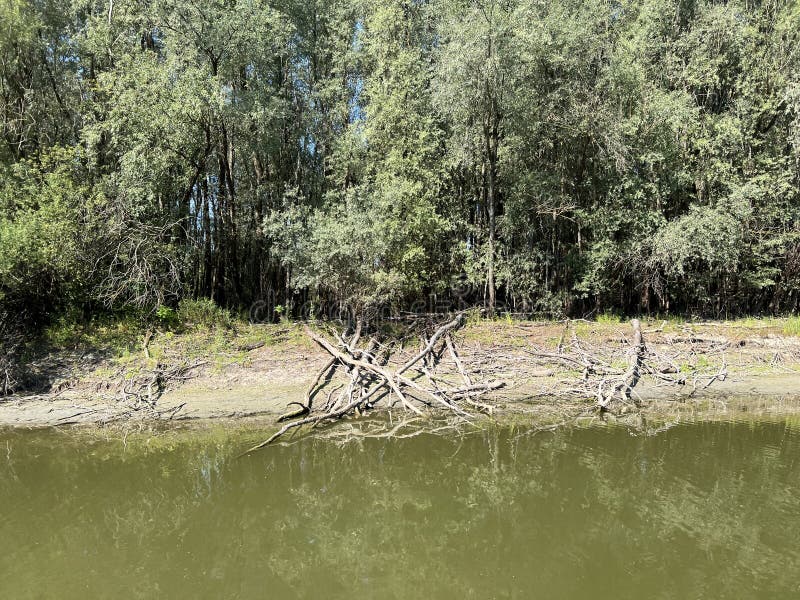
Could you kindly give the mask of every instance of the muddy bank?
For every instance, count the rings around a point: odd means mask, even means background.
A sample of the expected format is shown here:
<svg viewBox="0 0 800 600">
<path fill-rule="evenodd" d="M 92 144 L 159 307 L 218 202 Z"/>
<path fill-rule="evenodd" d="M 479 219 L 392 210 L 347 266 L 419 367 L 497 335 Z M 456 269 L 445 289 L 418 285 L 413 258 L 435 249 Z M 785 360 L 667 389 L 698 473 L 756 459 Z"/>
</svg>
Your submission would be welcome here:
<svg viewBox="0 0 800 600">
<path fill-rule="evenodd" d="M 274 354 L 268 351 L 255 356 L 247 364 L 233 363 L 211 368 L 198 368 L 185 381 L 174 382 L 159 396 L 153 407 L 135 407 L 118 392 L 126 384 L 105 376 L 106 369 L 101 367 L 72 381 L 66 388 L 43 394 L 23 394 L 0 400 L 0 426 L 25 427 L 57 426 L 71 424 L 95 424 L 102 425 L 127 421 L 182 421 L 190 419 L 213 419 L 276 415 L 284 412 L 288 402 L 301 399 L 311 377 L 310 373 L 321 359 L 301 352 Z"/>
<path fill-rule="evenodd" d="M 262 385 L 233 385 L 208 387 L 194 383 L 165 394 L 158 405 L 167 415 L 156 420 L 147 415 L 131 415 L 127 407 L 99 398 L 40 397 L 16 397 L 0 402 L 0 427 L 16 427 L 31 428 L 73 425 L 108 425 L 128 422 L 141 423 L 177 423 L 192 420 L 256 420 L 271 424 L 286 411 L 288 402 L 302 401 L 305 388 L 302 384 L 278 386 L 269 389 Z M 728 410 L 765 414 L 800 414 L 800 374 L 778 375 L 753 375 L 737 380 L 731 379 L 690 396 L 686 393 L 665 390 L 652 386 L 642 386 L 640 393 L 645 402 L 644 413 L 662 417 L 666 413 L 701 415 L 727 414 Z M 563 415 L 578 412 L 591 413 L 592 403 L 552 398 L 529 398 L 520 389 L 514 394 L 495 393 L 490 399 L 496 408 L 493 417 L 501 420 L 524 414 L 545 424 L 558 421 Z"/>
<path fill-rule="evenodd" d="M 270 326 L 250 326 L 246 332 L 233 332 L 221 350 L 218 333 L 213 346 L 193 337 L 156 335 L 145 352 L 128 352 L 121 356 L 103 356 L 98 349 L 84 348 L 81 352 L 49 356 L 48 366 L 65 365 L 47 389 L 36 394 L 24 393 L 0 400 L 0 426 L 30 427 L 131 422 L 177 422 L 189 420 L 260 418 L 268 422 L 286 411 L 289 403 L 302 401 L 307 388 L 328 358 L 299 333 L 299 327 L 284 327 L 280 338 Z M 666 385 L 662 378 L 645 376 L 636 387 L 636 399 L 648 407 L 658 407 L 665 403 L 687 406 L 692 410 L 731 398 L 761 406 L 772 404 L 777 407 L 800 396 L 800 339 L 782 334 L 779 323 L 767 327 L 760 323 L 650 323 L 644 323 L 647 346 L 667 358 L 679 372 L 692 373 L 681 385 Z M 572 383 L 587 376 L 566 361 L 544 362 L 540 355 L 569 355 L 564 349 L 566 331 L 578 347 L 606 356 L 609 366 L 623 356 L 629 336 L 628 323 L 572 322 L 568 324 L 548 322 L 473 322 L 457 333 L 463 359 L 473 373 L 504 381 L 505 387 L 488 395 L 484 400 L 495 408 L 494 416 L 506 414 L 541 414 L 545 420 L 556 420 L 560 414 L 593 407 L 593 398 L 567 393 Z M 158 382 L 157 394 L 146 378 L 153 373 L 181 372 L 180 378 Z M 132 382 L 145 382 L 134 397 Z M 697 373 L 709 373 L 706 379 L 698 378 Z M 724 377 L 712 378 L 724 369 Z"/>
</svg>

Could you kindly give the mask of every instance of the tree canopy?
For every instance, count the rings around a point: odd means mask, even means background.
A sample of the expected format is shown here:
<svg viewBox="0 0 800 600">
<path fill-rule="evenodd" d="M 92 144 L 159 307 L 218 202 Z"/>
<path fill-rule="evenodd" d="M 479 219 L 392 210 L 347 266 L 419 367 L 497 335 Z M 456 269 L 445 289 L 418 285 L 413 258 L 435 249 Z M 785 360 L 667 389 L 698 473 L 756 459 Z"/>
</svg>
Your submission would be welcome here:
<svg viewBox="0 0 800 600">
<path fill-rule="evenodd" d="M 196 0 L 190 3 L 173 0 L 0 0 L 0 310 L 23 311 L 39 322 L 70 307 L 88 311 L 133 306 L 147 311 L 201 296 L 243 310 L 261 300 L 298 312 L 302 305 L 411 308 L 423 298 L 550 316 L 600 311 L 649 312 L 692 311 L 709 315 L 795 311 L 800 300 L 800 4 L 791 0 L 564 0 Z"/>
</svg>

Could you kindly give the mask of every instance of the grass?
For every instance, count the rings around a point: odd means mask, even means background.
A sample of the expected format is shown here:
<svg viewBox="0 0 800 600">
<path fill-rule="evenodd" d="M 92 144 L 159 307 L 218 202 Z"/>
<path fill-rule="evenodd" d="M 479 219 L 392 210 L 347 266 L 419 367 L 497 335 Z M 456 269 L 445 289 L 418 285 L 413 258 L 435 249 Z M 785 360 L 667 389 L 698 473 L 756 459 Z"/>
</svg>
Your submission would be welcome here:
<svg viewBox="0 0 800 600">
<path fill-rule="evenodd" d="M 621 318 L 619 315 L 609 312 L 597 315 L 596 321 L 598 324 L 605 325 L 617 325 L 621 323 Z"/>
<path fill-rule="evenodd" d="M 100 315 L 87 322 L 66 315 L 48 327 L 33 348 L 31 355 L 40 357 L 49 354 L 81 351 L 105 360 L 94 374 L 100 380 L 120 371 L 131 377 L 158 364 L 189 360 L 204 360 L 212 372 L 220 372 L 232 365 L 249 366 L 258 353 L 250 350 L 260 344 L 271 349 L 269 353 L 279 356 L 285 352 L 310 352 L 315 344 L 304 334 L 302 325 L 287 320 L 276 324 L 252 324 L 243 318 L 202 302 L 198 304 L 184 303 L 176 310 L 164 310 L 149 323 L 134 315 Z M 488 319 L 478 310 L 468 311 L 466 326 L 457 334 L 465 341 L 487 346 L 525 347 L 535 343 L 554 349 L 564 332 L 564 321 L 538 322 L 537 327 L 519 327 L 519 321 L 504 313 Z M 786 318 L 766 317 L 750 317 L 718 322 L 704 322 L 703 329 L 713 331 L 715 326 L 723 327 L 725 336 L 775 335 L 800 336 L 800 315 Z M 582 340 L 601 343 L 606 339 L 628 331 L 628 318 L 609 312 L 597 316 L 595 321 L 574 320 L 565 336 L 568 341 L 572 330 Z M 644 327 L 657 328 L 665 322 L 664 330 L 668 332 L 678 331 L 690 323 L 680 316 L 642 317 Z M 382 327 L 384 336 L 392 337 L 404 333 L 396 322 L 387 321 Z M 149 357 L 144 354 L 142 344 L 146 330 L 155 331 L 148 347 Z M 324 332 L 327 328 L 319 324 L 310 324 Z"/>
<path fill-rule="evenodd" d="M 94 319 L 88 323 L 82 323 L 66 315 L 44 329 L 41 341 L 47 350 L 72 350 L 88 348 L 95 349 L 101 349 L 118 353 L 134 346 L 141 333 L 141 325 L 135 318 L 128 316 L 105 316 Z"/>
<path fill-rule="evenodd" d="M 784 335 L 795 336 L 800 336 L 800 316 L 794 316 L 787 319 L 786 320 L 783 326 L 782 331 Z"/>
<path fill-rule="evenodd" d="M 659 323 L 665 322 L 669 325 L 678 326 L 684 325 L 687 321 L 686 317 L 679 315 L 669 314 L 665 315 L 657 314 L 649 319 L 649 320 L 655 323 Z"/>
<path fill-rule="evenodd" d="M 596 323 L 580 321 L 571 324 L 576 336 L 579 338 L 586 338 L 595 331 L 596 327 Z M 568 332 L 566 338 L 568 341 L 570 336 Z"/>
<path fill-rule="evenodd" d="M 507 325 L 503 322 L 497 322 L 487 319 L 479 319 L 475 320 L 468 318 L 462 330 L 458 334 L 468 341 L 484 344 L 492 344 L 500 340 L 500 338 L 507 339 L 506 333 Z"/>
<path fill-rule="evenodd" d="M 45 329 L 40 336 L 29 345 L 26 359 L 31 361 L 67 353 L 90 354 L 102 360 L 92 372 L 92 379 L 103 380 L 121 376 L 130 379 L 161 364 L 177 364 L 181 361 L 205 361 L 212 372 L 220 373 L 230 365 L 249 366 L 254 356 L 251 350 L 261 345 L 275 348 L 276 354 L 284 350 L 309 350 L 312 344 L 299 325 L 287 321 L 277 324 L 253 324 L 206 301 L 195 302 L 182 302 L 177 309 L 160 309 L 149 320 L 135 314 L 99 314 L 87 320 L 79 313 L 65 314 Z M 148 331 L 152 332 L 146 355 L 143 348 L 144 337 Z"/>
</svg>

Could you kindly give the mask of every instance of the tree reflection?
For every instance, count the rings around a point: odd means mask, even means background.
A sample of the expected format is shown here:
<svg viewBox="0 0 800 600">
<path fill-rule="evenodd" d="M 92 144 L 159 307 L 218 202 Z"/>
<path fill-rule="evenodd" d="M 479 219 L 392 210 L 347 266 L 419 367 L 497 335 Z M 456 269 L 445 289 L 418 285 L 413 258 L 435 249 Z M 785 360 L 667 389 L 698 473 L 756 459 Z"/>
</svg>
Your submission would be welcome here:
<svg viewBox="0 0 800 600">
<path fill-rule="evenodd" d="M 341 445 L 313 438 L 237 460 L 251 433 L 238 431 L 173 435 L 123 446 L 116 441 L 89 443 L 50 434 L 4 434 L 15 449 L 13 462 L 0 463 L 0 499 L 7 515 L 0 527 L 6 550 L 0 560 L 0 574 L 15 598 L 35 597 L 30 582 L 38 582 L 37 592 L 60 597 L 115 597 L 115 590 L 128 589 L 133 597 L 344 598 L 516 598 L 536 596 L 582 598 L 786 597 L 796 590 L 800 559 L 795 544 L 800 535 L 800 433 L 784 420 L 770 423 L 702 423 L 675 427 L 659 435 L 635 437 L 624 427 L 576 428 L 532 436 L 510 428 L 494 428 L 464 437 L 423 435 L 407 440 L 372 439 Z"/>
</svg>

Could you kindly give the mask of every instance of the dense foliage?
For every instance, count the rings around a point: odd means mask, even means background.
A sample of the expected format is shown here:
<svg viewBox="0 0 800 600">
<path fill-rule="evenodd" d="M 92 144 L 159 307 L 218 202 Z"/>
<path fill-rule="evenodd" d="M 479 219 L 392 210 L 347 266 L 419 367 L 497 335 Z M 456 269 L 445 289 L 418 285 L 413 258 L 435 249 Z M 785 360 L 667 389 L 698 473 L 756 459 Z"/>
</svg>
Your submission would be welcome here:
<svg viewBox="0 0 800 600">
<path fill-rule="evenodd" d="M 796 309 L 800 298 L 800 4 L 792 0 L 193 0 L 0 0 L 0 308 L 41 319 L 68 308 L 87 311 L 133 305 L 148 310 L 203 296 L 230 307 L 260 306 L 259 317 L 340 303 L 359 310 L 379 306 L 432 308 L 453 301 L 512 311 L 556 315 L 599 311 L 785 312 Z"/>
</svg>

